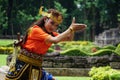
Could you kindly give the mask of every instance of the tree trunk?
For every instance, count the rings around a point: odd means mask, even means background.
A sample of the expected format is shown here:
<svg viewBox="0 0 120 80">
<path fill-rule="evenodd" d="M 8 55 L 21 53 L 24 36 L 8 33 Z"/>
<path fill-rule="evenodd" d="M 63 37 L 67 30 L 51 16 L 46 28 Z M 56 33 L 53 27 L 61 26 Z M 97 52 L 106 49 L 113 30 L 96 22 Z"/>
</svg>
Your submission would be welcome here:
<svg viewBox="0 0 120 80">
<path fill-rule="evenodd" d="M 8 8 L 7 12 L 8 20 L 8 28 L 7 32 L 9 33 L 6 33 L 11 35 L 12 34 L 12 30 L 10 29 L 12 29 L 11 22 L 11 16 L 13 3 L 13 0 L 8 0 Z"/>
</svg>

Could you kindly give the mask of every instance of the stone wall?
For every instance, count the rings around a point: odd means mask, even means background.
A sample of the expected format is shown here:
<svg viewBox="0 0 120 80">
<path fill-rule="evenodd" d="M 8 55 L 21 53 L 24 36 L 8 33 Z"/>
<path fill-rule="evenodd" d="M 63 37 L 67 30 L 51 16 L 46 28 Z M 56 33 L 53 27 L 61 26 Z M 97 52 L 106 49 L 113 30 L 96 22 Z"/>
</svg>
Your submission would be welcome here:
<svg viewBox="0 0 120 80">
<path fill-rule="evenodd" d="M 109 55 L 107 55 L 101 56 L 97 57 L 99 56 L 90 57 L 90 56 L 85 57 L 79 56 L 64 56 L 50 57 L 45 57 L 43 63 L 43 67 L 48 68 L 90 68 L 94 66 L 98 67 L 101 66 L 110 66 L 115 69 L 120 69 L 120 56 L 113 54 Z"/>
<path fill-rule="evenodd" d="M 109 55 L 106 55 L 98 57 L 98 56 L 91 57 L 89 56 L 85 57 L 79 56 L 65 56 L 49 57 L 45 57 L 43 63 L 43 65 L 44 69 L 50 73 L 55 76 L 89 76 L 88 73 L 90 71 L 91 67 L 96 66 L 96 67 L 105 66 L 111 66 L 112 68 L 120 70 L 120 56 L 113 54 Z M 5 75 L 4 73 L 3 75 L 0 71 L 0 78 L 1 76 L 4 77 Z"/>
<path fill-rule="evenodd" d="M 99 36 L 95 36 L 95 44 L 100 46 L 101 47 L 107 45 L 112 45 L 110 44 L 114 45 L 118 44 L 120 41 L 120 31 L 119 33 L 120 29 L 119 27 L 117 28 L 112 28 L 108 30 L 106 30 L 98 35 Z"/>
<path fill-rule="evenodd" d="M 90 71 L 90 68 L 43 68 L 50 73 L 55 76 L 89 76 L 88 72 Z"/>
<path fill-rule="evenodd" d="M 51 73 L 55 76 L 89 76 L 88 73 L 93 66 L 99 67 L 102 66 L 110 66 L 115 69 L 120 69 L 120 56 L 113 54 L 109 55 L 106 55 L 98 57 L 99 56 L 89 57 L 91 56 L 86 57 L 78 56 L 65 56 L 49 57 L 45 57 L 43 62 L 43 66 L 47 71 Z"/>
</svg>

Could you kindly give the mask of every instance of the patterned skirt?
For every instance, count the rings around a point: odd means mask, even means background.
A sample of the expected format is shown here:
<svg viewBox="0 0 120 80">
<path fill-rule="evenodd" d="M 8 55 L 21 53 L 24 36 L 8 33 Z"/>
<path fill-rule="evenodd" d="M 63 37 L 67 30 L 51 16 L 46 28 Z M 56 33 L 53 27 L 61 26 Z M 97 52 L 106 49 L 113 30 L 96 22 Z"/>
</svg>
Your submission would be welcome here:
<svg viewBox="0 0 120 80">
<path fill-rule="evenodd" d="M 37 59 L 33 58 L 34 55 L 32 55 L 32 57 L 25 54 L 27 53 L 23 53 L 23 52 L 17 55 L 19 56 L 17 57 L 16 62 L 14 66 L 10 66 L 10 68 L 6 76 L 5 80 L 52 80 L 52 75 L 48 73 L 43 69 L 42 68 L 42 59 L 40 57 Z"/>
</svg>

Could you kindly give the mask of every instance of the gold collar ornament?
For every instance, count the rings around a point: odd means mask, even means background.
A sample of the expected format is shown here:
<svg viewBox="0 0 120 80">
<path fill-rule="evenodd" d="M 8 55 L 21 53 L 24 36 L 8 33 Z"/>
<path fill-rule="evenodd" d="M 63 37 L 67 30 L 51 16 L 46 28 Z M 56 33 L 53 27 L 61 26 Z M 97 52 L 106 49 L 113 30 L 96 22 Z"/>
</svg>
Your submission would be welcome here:
<svg viewBox="0 0 120 80">
<path fill-rule="evenodd" d="M 63 20 L 61 15 L 60 15 L 57 17 L 53 16 L 51 11 L 51 13 L 44 12 L 42 9 L 43 9 L 43 6 L 41 6 L 39 11 L 39 15 L 40 14 L 43 16 L 45 16 L 51 19 L 58 24 L 62 23 L 62 19 Z"/>
</svg>

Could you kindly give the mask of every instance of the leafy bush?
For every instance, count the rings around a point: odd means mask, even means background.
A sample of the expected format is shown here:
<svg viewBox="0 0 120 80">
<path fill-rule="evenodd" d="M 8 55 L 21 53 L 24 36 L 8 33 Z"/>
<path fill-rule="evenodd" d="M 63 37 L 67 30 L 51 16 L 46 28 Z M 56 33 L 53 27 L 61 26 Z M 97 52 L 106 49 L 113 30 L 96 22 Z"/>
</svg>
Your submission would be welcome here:
<svg viewBox="0 0 120 80">
<path fill-rule="evenodd" d="M 108 55 L 112 54 L 114 51 L 110 49 L 103 49 L 99 50 L 95 52 L 90 54 L 92 56 L 97 56 Z"/>
<path fill-rule="evenodd" d="M 120 55 L 120 45 L 117 46 L 117 49 L 115 46 L 111 45 L 104 46 L 103 48 L 100 47 L 96 45 L 92 42 L 88 41 L 64 41 L 66 42 L 61 42 L 57 44 L 53 44 L 48 50 L 48 54 L 49 53 L 56 51 L 54 50 L 56 45 L 57 45 L 61 48 L 60 49 L 62 55 L 75 56 L 95 56 L 110 55 L 112 53 L 114 53 Z M 4 45 L 4 47 L 1 47 L 0 48 L 0 53 L 12 53 L 13 51 L 13 46 L 12 48 L 13 44 L 13 39 L 10 43 L 9 41 L 7 42 L 8 44 L 7 43 L 5 48 L 5 46 L 4 43 L 5 45 L 4 39 L 2 42 L 1 40 L 1 44 L 2 46 Z"/>
<path fill-rule="evenodd" d="M 13 47 L 0 47 L 0 53 L 2 54 L 6 54 L 13 53 Z"/>
<path fill-rule="evenodd" d="M 115 51 L 119 56 L 120 54 L 120 43 L 115 50 Z"/>
<path fill-rule="evenodd" d="M 120 72 L 116 70 L 111 68 L 110 66 L 105 66 L 107 67 L 97 67 L 99 68 L 95 67 L 91 68 L 91 70 L 89 72 L 89 76 L 93 77 L 92 78 L 92 80 L 120 80 Z"/>
<path fill-rule="evenodd" d="M 120 80 L 120 72 L 115 72 L 117 73 L 110 74 L 109 78 L 110 77 L 109 79 L 112 80 Z"/>
<path fill-rule="evenodd" d="M 116 53 L 115 51 L 116 47 L 112 45 L 103 46 L 105 47 L 102 48 L 96 45 L 91 42 L 87 41 L 70 41 L 72 42 L 66 41 L 68 42 L 62 42 L 57 45 L 60 45 L 62 49 L 62 50 L 61 54 L 63 55 L 67 55 L 71 56 L 69 55 L 74 56 L 96 56 L 109 55 L 113 53 L 117 54 Z"/>
<path fill-rule="evenodd" d="M 75 56 L 87 56 L 87 54 L 81 50 L 80 50 L 76 48 L 71 48 L 73 49 L 69 49 L 61 52 L 62 55 Z"/>
<path fill-rule="evenodd" d="M 54 49 L 53 48 L 49 48 L 47 52 L 50 53 L 54 51 Z"/>
<path fill-rule="evenodd" d="M 108 49 L 115 50 L 117 48 L 115 46 L 111 45 L 107 45 L 102 48 L 104 49 Z"/>
</svg>

